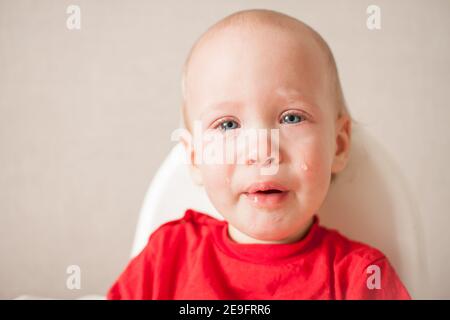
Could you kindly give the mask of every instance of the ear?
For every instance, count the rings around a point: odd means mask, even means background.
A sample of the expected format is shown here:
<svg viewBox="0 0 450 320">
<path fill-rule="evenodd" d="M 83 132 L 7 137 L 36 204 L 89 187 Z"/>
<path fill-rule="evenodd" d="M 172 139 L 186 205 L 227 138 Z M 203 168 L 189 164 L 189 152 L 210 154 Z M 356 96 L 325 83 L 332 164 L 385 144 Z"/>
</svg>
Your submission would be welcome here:
<svg viewBox="0 0 450 320">
<path fill-rule="evenodd" d="M 180 139 L 185 149 L 186 155 L 188 162 L 190 174 L 195 184 L 199 185 L 203 185 L 203 181 L 200 169 L 195 161 L 196 157 L 195 150 L 193 142 L 193 138 L 190 134 L 189 137 L 181 136 Z"/>
<path fill-rule="evenodd" d="M 335 152 L 332 165 L 332 173 L 337 173 L 341 171 L 346 167 L 349 157 L 350 153 L 351 139 L 351 130 L 352 130 L 350 117 L 347 115 L 342 115 L 336 120 L 335 143 Z"/>
</svg>

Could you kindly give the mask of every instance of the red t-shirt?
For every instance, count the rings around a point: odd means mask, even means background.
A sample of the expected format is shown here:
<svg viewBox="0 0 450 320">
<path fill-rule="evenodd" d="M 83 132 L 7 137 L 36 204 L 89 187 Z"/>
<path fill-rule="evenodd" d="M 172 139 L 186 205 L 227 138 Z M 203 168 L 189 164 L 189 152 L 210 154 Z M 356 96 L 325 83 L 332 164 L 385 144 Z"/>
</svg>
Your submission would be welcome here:
<svg viewBox="0 0 450 320">
<path fill-rule="evenodd" d="M 215 219 L 205 214 L 188 209 L 183 218 L 164 224 L 151 235 L 147 245 L 139 255 L 133 258 L 107 294 L 107 299 L 410 299 L 410 296 L 385 256 L 379 251 L 367 245 L 347 239 L 336 231 L 320 226 L 318 217 L 314 216 L 314 222 L 308 233 L 303 239 L 291 244 L 241 244 L 233 241 L 228 235 L 227 222 Z"/>
</svg>

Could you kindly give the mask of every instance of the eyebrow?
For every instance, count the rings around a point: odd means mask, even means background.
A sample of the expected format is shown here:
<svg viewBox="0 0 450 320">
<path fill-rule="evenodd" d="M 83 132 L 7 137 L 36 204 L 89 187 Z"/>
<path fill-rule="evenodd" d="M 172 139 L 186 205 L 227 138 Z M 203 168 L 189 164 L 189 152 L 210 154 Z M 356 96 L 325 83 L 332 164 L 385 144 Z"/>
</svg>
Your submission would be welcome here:
<svg viewBox="0 0 450 320">
<path fill-rule="evenodd" d="M 280 97 L 288 101 L 288 102 L 293 101 L 297 101 L 299 100 L 303 102 L 308 105 L 314 105 L 309 102 L 301 91 L 294 89 L 288 88 L 288 89 L 280 87 L 275 90 L 275 94 Z M 199 115 L 201 120 L 207 114 L 221 109 L 226 106 L 231 106 L 234 108 L 241 108 L 243 104 L 237 101 L 229 100 L 225 100 L 215 103 L 210 103 L 205 105 L 205 110 Z"/>
<path fill-rule="evenodd" d="M 205 115 L 206 114 L 212 112 L 216 110 L 221 110 L 223 107 L 228 106 L 236 106 L 241 107 L 241 103 L 240 103 L 236 101 L 229 100 L 225 100 L 217 103 L 206 104 L 205 109 L 200 115 L 200 119 L 202 119 Z"/>
<path fill-rule="evenodd" d="M 288 101 L 288 102 L 299 101 L 306 106 L 309 106 L 313 108 L 319 108 L 319 106 L 315 103 L 309 99 L 300 91 L 296 89 L 287 88 L 289 89 L 282 88 L 279 88 L 275 90 L 276 94 L 281 97 Z"/>
<path fill-rule="evenodd" d="M 293 89 L 292 89 L 279 88 L 275 90 L 275 93 L 279 96 L 286 99 L 286 100 L 299 99 L 304 99 L 304 95 L 299 90 Z"/>
</svg>

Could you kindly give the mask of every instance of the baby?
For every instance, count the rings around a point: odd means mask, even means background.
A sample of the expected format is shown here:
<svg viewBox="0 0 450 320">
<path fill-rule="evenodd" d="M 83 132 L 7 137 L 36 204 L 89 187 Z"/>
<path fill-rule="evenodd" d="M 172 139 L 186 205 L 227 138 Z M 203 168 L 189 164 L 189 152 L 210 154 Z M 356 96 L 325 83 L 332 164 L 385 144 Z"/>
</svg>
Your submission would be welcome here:
<svg viewBox="0 0 450 320">
<path fill-rule="evenodd" d="M 220 221 L 200 212 L 187 210 L 183 218 L 164 224 L 151 235 L 145 249 L 133 259 L 108 292 L 108 299 L 411 299 L 407 291 L 383 253 L 367 245 L 348 239 L 336 231 L 320 226 L 317 212 L 324 200 L 335 175 L 344 169 L 348 161 L 351 141 L 351 118 L 346 108 L 333 55 L 321 36 L 302 22 L 283 14 L 266 10 L 248 10 L 232 14 L 211 27 L 194 45 L 186 62 L 183 77 L 183 115 L 186 129 L 194 135 L 192 139 L 183 138 L 190 159 L 192 175 L 195 181 L 203 185 L 212 203 L 225 220 Z M 206 148 L 220 144 L 231 161 L 217 162 L 203 161 L 195 144 Z M 252 130 L 275 132 L 246 147 L 232 143 Z"/>
</svg>

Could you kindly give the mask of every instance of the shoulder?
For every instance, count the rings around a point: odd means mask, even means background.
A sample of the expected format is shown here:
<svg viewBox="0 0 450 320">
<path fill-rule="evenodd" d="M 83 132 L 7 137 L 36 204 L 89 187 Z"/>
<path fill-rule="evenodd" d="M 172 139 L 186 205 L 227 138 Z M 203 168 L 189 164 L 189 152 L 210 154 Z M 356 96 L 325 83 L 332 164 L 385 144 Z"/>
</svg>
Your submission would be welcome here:
<svg viewBox="0 0 450 320">
<path fill-rule="evenodd" d="M 387 258 L 382 251 L 372 246 L 362 242 L 353 240 L 342 234 L 337 230 L 321 226 L 323 245 L 327 247 L 328 251 L 332 254 L 335 266 L 346 268 L 350 266 L 359 266 L 363 268 L 377 261 L 380 261 Z"/>
<path fill-rule="evenodd" d="M 199 212 L 192 209 L 187 209 L 182 218 L 170 221 L 162 225 L 151 234 L 149 238 L 148 244 L 152 244 L 152 246 L 176 246 L 182 244 L 184 245 L 188 243 L 195 245 L 212 232 L 213 229 L 221 226 L 225 222 L 216 219 L 205 213 Z"/>
<path fill-rule="evenodd" d="M 203 236 L 208 234 L 212 226 L 220 225 L 221 222 L 205 214 L 189 209 L 184 214 L 182 218 L 165 223 L 150 235 L 147 244 L 143 250 L 129 262 L 125 269 L 108 292 L 107 299 L 152 299 L 153 295 L 153 291 L 152 284 L 155 279 L 162 279 L 164 274 L 170 276 L 175 272 L 179 272 L 186 259 L 180 259 L 182 255 L 193 251 L 201 241 L 206 241 L 207 237 Z"/>
<path fill-rule="evenodd" d="M 334 279 L 334 286 L 335 294 L 337 299 L 411 299 L 408 291 L 403 284 L 394 268 L 389 261 L 385 254 L 378 249 L 362 242 L 352 240 L 335 230 L 323 228 L 324 235 L 323 240 L 324 244 L 332 254 Z"/>
</svg>

